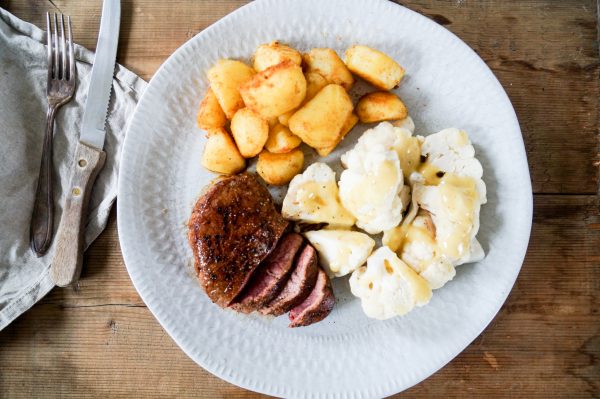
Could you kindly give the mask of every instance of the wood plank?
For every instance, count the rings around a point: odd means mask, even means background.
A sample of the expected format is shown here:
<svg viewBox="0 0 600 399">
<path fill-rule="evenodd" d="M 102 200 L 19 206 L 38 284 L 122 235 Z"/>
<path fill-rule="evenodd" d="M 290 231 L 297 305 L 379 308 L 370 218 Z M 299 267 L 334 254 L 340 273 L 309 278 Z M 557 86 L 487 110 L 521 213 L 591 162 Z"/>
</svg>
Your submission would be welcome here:
<svg viewBox="0 0 600 399">
<path fill-rule="evenodd" d="M 533 232 L 529 251 L 519 279 L 506 304 L 491 325 L 460 355 L 435 375 L 405 393 L 401 397 L 418 398 L 453 396 L 485 397 L 592 397 L 600 394 L 600 252 L 600 199 L 595 196 L 544 196 L 536 196 Z M 0 372 L 0 385 L 14 396 L 43 397 L 48 391 L 73 398 L 85 394 L 114 397 L 147 395 L 153 396 L 247 398 L 260 396 L 234 387 L 207 373 L 186 357 L 161 328 L 140 300 L 130 282 L 121 260 L 106 254 L 117 250 L 114 213 L 107 229 L 89 252 L 78 292 L 56 289 L 45 299 L 0 334 L 0 364 L 5 365 Z"/>
<path fill-rule="evenodd" d="M 598 192 L 598 168 L 600 161 L 598 138 L 600 95 L 600 64 L 597 36 L 597 9 L 595 0 L 505 2 L 490 0 L 472 2 L 460 1 L 418 0 L 400 3 L 437 21 L 455 33 L 481 55 L 502 83 L 515 107 L 524 136 L 535 193 L 563 193 L 590 194 Z M 208 1 L 182 0 L 174 2 L 123 0 L 123 14 L 118 61 L 148 80 L 164 60 L 179 46 L 209 25 L 247 2 L 242 0 Z M 101 2 L 77 2 L 70 0 L 55 0 L 51 3 L 20 0 L 7 0 L 9 10 L 42 27 L 45 10 L 56 7 L 73 17 L 76 40 L 92 50 L 95 46 Z"/>
</svg>

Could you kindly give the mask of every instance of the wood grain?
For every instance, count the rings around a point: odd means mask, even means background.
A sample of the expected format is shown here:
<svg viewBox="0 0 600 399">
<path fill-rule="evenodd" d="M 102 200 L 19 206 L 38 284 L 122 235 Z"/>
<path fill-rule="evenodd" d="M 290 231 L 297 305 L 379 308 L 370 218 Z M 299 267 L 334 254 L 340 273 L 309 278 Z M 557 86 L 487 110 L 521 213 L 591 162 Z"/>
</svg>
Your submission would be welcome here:
<svg viewBox="0 0 600 399">
<path fill-rule="evenodd" d="M 523 270 L 505 306 L 488 328 L 461 354 L 438 373 L 399 396 L 411 398 L 448 397 L 472 397 L 585 398 L 600 397 L 600 201 L 598 197 L 599 72 L 597 2 L 592 0 L 464 1 L 415 0 L 400 3 L 435 20 L 461 37 L 482 56 L 503 84 L 518 114 L 527 149 L 535 196 L 533 234 Z M 153 318 L 132 286 L 122 261 L 113 211 L 108 227 L 86 254 L 82 277 L 76 289 L 54 289 L 49 295 L 0 334 L 0 396 L 36 398 L 60 396 L 254 398 L 262 396 L 235 387 L 207 373 L 184 355 Z M 246 2 L 245 1 L 123 0 L 123 17 L 118 61 L 148 80 L 175 48 L 209 25 Z M 43 13 L 56 7 L 74 18 L 74 39 L 89 48 L 95 47 L 101 2 L 2 0 L 1 5 L 20 17 L 43 27 Z"/>
</svg>

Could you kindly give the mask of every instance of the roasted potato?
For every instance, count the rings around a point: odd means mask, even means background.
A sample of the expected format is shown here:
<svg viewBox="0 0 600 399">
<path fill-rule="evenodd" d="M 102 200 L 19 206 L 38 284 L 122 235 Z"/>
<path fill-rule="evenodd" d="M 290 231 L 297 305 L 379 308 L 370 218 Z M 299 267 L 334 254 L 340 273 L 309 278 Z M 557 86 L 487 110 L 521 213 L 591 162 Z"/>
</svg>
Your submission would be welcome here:
<svg viewBox="0 0 600 399">
<path fill-rule="evenodd" d="M 399 97 L 392 93 L 388 92 L 372 92 L 361 97 L 356 107 L 356 112 L 359 118 L 362 123 L 368 123 L 399 119 L 404 119 L 409 115 L 406 107 Z"/>
<path fill-rule="evenodd" d="M 209 69 L 207 73 L 208 80 L 213 91 L 221 107 L 228 119 L 231 119 L 237 110 L 245 106 L 239 91 L 240 86 L 252 78 L 255 73 L 253 69 L 240 61 L 224 59 L 218 61 L 216 65 Z"/>
<path fill-rule="evenodd" d="M 289 127 L 292 133 L 300 137 L 305 143 L 314 148 L 322 148 L 336 145 L 340 137 L 342 127 L 351 113 L 353 108 L 352 101 L 343 87 L 336 84 L 329 84 L 322 89 L 317 95 L 298 110 L 289 120 Z"/>
<path fill-rule="evenodd" d="M 208 130 L 225 126 L 227 120 L 226 116 L 218 102 L 218 101 L 213 91 L 209 87 L 200 105 L 197 115 L 197 124 L 200 129 Z"/>
<path fill-rule="evenodd" d="M 387 55 L 379 51 L 366 46 L 359 45 L 355 45 L 346 50 L 345 57 L 345 62 L 349 70 L 356 74 L 376 87 L 383 90 L 390 90 L 399 84 L 405 73 L 404 68 Z"/>
<path fill-rule="evenodd" d="M 214 172 L 225 174 L 234 174 L 240 172 L 245 168 L 246 164 L 245 160 L 240 153 L 234 141 L 224 128 L 217 128 L 210 131 L 205 147 L 201 163 L 206 168 Z"/>
<path fill-rule="evenodd" d="M 354 83 L 354 78 L 344 63 L 333 49 L 326 48 L 315 48 L 303 55 L 303 59 L 308 69 L 308 72 L 315 72 L 321 75 L 329 82 L 343 86 L 347 90 L 351 90 L 350 89 Z"/>
<path fill-rule="evenodd" d="M 290 152 L 281 154 L 274 154 L 267 151 L 261 152 L 258 158 L 257 167 L 257 172 L 268 184 L 275 185 L 283 185 L 288 183 L 296 175 L 301 172 L 304 162 L 304 153 L 299 149 L 295 149 Z"/>
<path fill-rule="evenodd" d="M 278 64 L 284 61 L 289 60 L 298 65 L 301 65 L 302 61 L 302 56 L 300 52 L 286 45 L 284 45 L 276 41 L 266 44 L 260 45 L 255 52 L 253 66 L 256 71 L 260 72 L 270 67 Z"/>
<path fill-rule="evenodd" d="M 328 84 L 327 80 L 321 75 L 315 72 L 308 72 L 304 74 L 307 84 L 306 95 L 301 105 L 305 104 L 307 102 L 311 99 L 324 87 Z M 283 124 L 284 126 L 288 126 L 288 122 L 290 117 L 294 114 L 297 109 L 294 109 L 283 114 L 278 117 L 279 123 Z"/>
<path fill-rule="evenodd" d="M 306 80 L 303 74 L 300 66 L 289 60 L 286 60 L 279 64 L 270 67 L 257 74 L 251 79 L 241 86 L 240 91 L 241 95 L 246 106 L 259 114 L 266 119 L 276 117 L 299 106 L 303 100 L 306 94 Z"/>
<path fill-rule="evenodd" d="M 272 153 L 285 153 L 289 152 L 300 145 L 302 141 L 299 137 L 293 134 L 289 129 L 289 128 L 281 124 L 278 124 L 270 128 L 269 132 L 269 136 L 265 144 L 265 149 Z"/>
<path fill-rule="evenodd" d="M 230 128 L 232 135 L 239 150 L 242 156 L 246 158 L 250 158 L 255 156 L 261 152 L 268 137 L 269 133 L 269 127 L 268 122 L 255 112 L 248 108 L 242 108 L 235 113 L 231 121 Z"/>
<path fill-rule="evenodd" d="M 342 140 L 352 129 L 356 125 L 359 120 L 358 116 L 353 112 L 349 116 L 344 124 L 341 129 L 341 133 L 338 140 L 335 144 L 328 147 L 322 147 L 316 149 L 318 154 L 323 157 L 329 155 Z"/>
</svg>

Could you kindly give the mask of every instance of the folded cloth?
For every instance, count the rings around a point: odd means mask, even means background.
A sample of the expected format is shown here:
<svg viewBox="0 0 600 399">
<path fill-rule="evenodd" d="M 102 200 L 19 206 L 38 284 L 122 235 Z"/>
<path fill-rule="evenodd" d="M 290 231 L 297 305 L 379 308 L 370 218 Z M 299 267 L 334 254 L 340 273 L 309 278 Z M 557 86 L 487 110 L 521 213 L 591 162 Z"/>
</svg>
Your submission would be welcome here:
<svg viewBox="0 0 600 399">
<path fill-rule="evenodd" d="M 49 268 L 54 252 L 53 245 L 44 257 L 37 258 L 29 246 L 29 226 L 40 165 L 47 107 L 46 92 L 47 65 L 45 32 L 0 8 L 0 118 L 0 330 L 46 295 L 54 286 L 49 276 Z M 104 150 L 107 154 L 106 163 L 98 176 L 92 191 L 85 231 L 86 248 L 105 228 L 110 209 L 116 197 L 120 150 L 124 139 L 127 123 L 146 85 L 143 80 L 122 66 L 116 65 L 106 127 L 107 133 Z M 76 144 L 78 140 L 94 55 L 91 51 L 76 45 L 75 52 L 77 63 L 77 90 L 72 100 L 59 109 L 55 121 L 53 167 L 55 179 L 54 192 L 55 210 L 54 233 L 60 224 Z"/>
</svg>

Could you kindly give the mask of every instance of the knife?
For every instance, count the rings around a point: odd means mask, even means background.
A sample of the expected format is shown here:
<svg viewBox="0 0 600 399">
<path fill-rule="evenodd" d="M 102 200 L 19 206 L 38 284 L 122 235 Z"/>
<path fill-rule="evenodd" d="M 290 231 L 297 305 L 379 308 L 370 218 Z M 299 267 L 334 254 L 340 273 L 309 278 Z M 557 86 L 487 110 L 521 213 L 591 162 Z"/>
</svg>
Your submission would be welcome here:
<svg viewBox="0 0 600 399">
<path fill-rule="evenodd" d="M 55 252 L 50 271 L 51 278 L 56 285 L 63 287 L 77 282 L 80 274 L 83 260 L 85 219 L 87 215 L 86 210 L 94 182 L 98 173 L 104 165 L 106 155 L 103 150 L 106 132 L 105 126 L 112 86 L 118 40 L 120 19 L 120 0 L 104 0 L 98 40 L 83 117 L 79 141 L 76 148 L 66 202 L 57 234 Z"/>
</svg>

